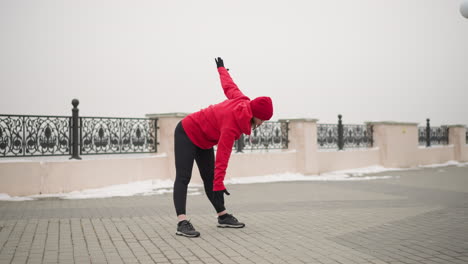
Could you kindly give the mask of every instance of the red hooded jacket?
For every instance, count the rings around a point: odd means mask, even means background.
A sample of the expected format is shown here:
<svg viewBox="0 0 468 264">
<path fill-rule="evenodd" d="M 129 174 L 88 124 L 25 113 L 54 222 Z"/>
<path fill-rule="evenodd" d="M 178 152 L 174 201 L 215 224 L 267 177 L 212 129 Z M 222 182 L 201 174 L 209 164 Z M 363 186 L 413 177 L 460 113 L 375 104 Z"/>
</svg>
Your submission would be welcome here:
<svg viewBox="0 0 468 264">
<path fill-rule="evenodd" d="M 242 133 L 249 135 L 251 134 L 251 120 L 253 116 L 250 105 L 250 99 L 241 92 L 230 76 L 227 70 L 223 67 L 219 67 L 218 71 L 220 75 L 221 84 L 225 94 L 228 99 L 218 104 L 213 105 L 189 115 L 182 120 L 182 124 L 185 131 L 188 136 L 195 145 L 203 149 L 209 149 L 217 144 L 213 190 L 218 191 L 225 189 L 224 180 L 229 160 L 235 140 L 239 139 Z"/>
</svg>

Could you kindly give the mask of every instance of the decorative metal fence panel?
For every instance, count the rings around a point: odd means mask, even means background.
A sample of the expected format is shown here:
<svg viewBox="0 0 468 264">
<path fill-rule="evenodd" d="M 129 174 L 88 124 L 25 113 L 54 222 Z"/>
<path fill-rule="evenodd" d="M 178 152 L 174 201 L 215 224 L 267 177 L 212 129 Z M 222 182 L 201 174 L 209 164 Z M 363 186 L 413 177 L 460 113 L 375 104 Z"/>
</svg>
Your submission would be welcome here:
<svg viewBox="0 0 468 264">
<path fill-rule="evenodd" d="M 97 154 L 151 153 L 157 152 L 157 119 L 135 118 L 117 118 L 83 117 L 79 118 L 79 129 L 74 144 L 73 137 L 72 117 L 62 116 L 41 116 L 19 115 L 0 115 L 0 157 L 55 156 L 71 155 L 75 159 L 80 157 L 72 155 L 72 150 L 77 148 L 82 155 Z"/>
<path fill-rule="evenodd" d="M 246 150 L 251 151 L 258 150 L 281 149 L 287 149 L 289 141 L 288 137 L 289 123 L 281 121 L 283 122 L 264 122 L 261 126 L 254 130 L 250 136 L 242 135 L 240 139 L 235 142 L 233 149 L 239 152 Z"/>
<path fill-rule="evenodd" d="M 372 147 L 373 143 L 373 135 L 372 126 L 368 125 L 343 125 L 344 148 L 368 148 Z"/>
<path fill-rule="evenodd" d="M 418 127 L 418 142 L 420 146 L 426 146 L 426 141 L 427 143 L 426 136 L 427 138 L 426 134 L 426 128 L 424 127 Z"/>
<path fill-rule="evenodd" d="M 157 140 L 156 136 L 157 124 L 157 119 L 133 118 L 114 118 L 92 117 L 81 117 L 80 133 L 81 143 L 80 155 L 95 154 L 112 154 L 135 153 L 147 153 L 156 152 L 157 145 L 156 144 Z"/>
<path fill-rule="evenodd" d="M 431 131 L 430 136 L 431 145 L 448 145 L 448 127 L 446 126 L 443 126 L 439 127 L 431 127 Z"/>
<path fill-rule="evenodd" d="M 430 130 L 430 134 L 429 141 L 430 139 L 430 144 L 429 146 L 436 145 L 447 145 L 448 143 L 448 127 L 444 126 L 440 126 L 442 127 L 431 127 Z M 419 127 L 418 130 L 419 137 L 418 139 L 419 145 L 423 146 L 427 146 L 427 131 L 426 127 Z"/>
<path fill-rule="evenodd" d="M 318 148 L 323 149 L 337 149 L 338 147 L 338 125 L 336 124 L 317 124 L 317 138 Z"/>
<path fill-rule="evenodd" d="M 18 115 L 0 115 L 0 157 L 36 156 L 49 156 L 70 155 L 70 117 L 58 116 L 40 116 Z"/>
<path fill-rule="evenodd" d="M 338 117 L 338 124 L 317 124 L 317 143 L 319 149 L 335 149 L 342 150 L 345 148 L 354 148 L 371 147 L 373 143 L 372 134 L 372 127 L 363 125 L 343 125 L 341 113 Z"/>
<path fill-rule="evenodd" d="M 418 142 L 420 146 L 424 146 L 429 147 L 433 145 L 448 145 L 448 126 L 432 127 L 430 125 L 430 121 L 428 118 L 426 127 L 418 127 Z"/>
<path fill-rule="evenodd" d="M 341 148 L 368 148 L 372 147 L 373 143 L 373 137 L 372 126 L 368 125 L 342 125 L 342 129 L 339 129 L 340 125 L 336 124 L 317 124 L 317 143 L 319 149 L 340 149 L 340 132 L 342 133 L 343 147 Z"/>
</svg>

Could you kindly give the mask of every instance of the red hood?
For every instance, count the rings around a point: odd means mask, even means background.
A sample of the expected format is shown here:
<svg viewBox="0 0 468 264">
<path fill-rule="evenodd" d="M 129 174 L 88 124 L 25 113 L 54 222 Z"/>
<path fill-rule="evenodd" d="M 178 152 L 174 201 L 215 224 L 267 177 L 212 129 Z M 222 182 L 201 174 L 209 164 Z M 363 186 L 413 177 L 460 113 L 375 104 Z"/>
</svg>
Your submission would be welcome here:
<svg viewBox="0 0 468 264">
<path fill-rule="evenodd" d="M 250 105 L 248 101 L 246 101 L 241 103 L 234 109 L 234 113 L 237 121 L 237 125 L 238 125 L 242 133 L 249 135 L 251 134 L 251 120 L 253 116 Z"/>
</svg>

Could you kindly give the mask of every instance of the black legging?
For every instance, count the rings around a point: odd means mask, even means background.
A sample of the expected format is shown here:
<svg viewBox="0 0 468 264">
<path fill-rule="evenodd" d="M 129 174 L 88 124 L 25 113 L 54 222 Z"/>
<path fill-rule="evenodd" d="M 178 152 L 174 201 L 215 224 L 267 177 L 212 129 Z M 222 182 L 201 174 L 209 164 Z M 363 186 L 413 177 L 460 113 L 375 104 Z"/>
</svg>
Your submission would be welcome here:
<svg viewBox="0 0 468 264">
<path fill-rule="evenodd" d="M 212 201 L 214 173 L 214 165 L 215 161 L 213 148 L 207 149 L 202 149 L 193 144 L 186 134 L 180 121 L 175 130 L 174 142 L 175 148 L 175 155 L 176 177 L 174 184 L 174 191 L 173 195 L 174 203 L 177 215 L 186 214 L 186 209 L 187 189 L 191 178 L 193 165 L 194 160 L 195 160 L 199 169 L 202 180 L 203 180 L 205 192 L 208 198 L 218 213 L 225 210 L 224 204 L 216 204 Z"/>
</svg>

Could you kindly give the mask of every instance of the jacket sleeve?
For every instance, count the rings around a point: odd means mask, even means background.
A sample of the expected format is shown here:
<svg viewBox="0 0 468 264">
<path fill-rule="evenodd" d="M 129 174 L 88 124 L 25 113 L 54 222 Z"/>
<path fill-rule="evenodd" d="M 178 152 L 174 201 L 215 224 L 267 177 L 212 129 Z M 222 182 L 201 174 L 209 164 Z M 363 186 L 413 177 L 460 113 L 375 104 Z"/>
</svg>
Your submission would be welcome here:
<svg viewBox="0 0 468 264">
<path fill-rule="evenodd" d="M 233 131 L 226 129 L 221 132 L 220 138 L 218 142 L 218 146 L 216 155 L 214 180 L 213 187 L 213 191 L 218 191 L 226 189 L 224 185 L 224 180 L 226 173 L 226 171 L 232 150 L 233 145 L 235 140 L 235 134 Z"/>
<path fill-rule="evenodd" d="M 240 97 L 245 96 L 239 89 L 238 87 L 233 81 L 227 70 L 223 67 L 219 67 L 218 69 L 219 75 L 220 73 L 221 84 L 225 94 L 228 99 L 234 99 Z"/>
</svg>

